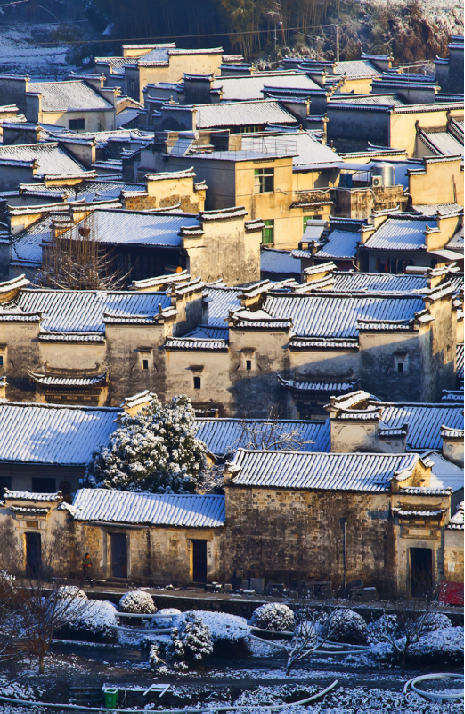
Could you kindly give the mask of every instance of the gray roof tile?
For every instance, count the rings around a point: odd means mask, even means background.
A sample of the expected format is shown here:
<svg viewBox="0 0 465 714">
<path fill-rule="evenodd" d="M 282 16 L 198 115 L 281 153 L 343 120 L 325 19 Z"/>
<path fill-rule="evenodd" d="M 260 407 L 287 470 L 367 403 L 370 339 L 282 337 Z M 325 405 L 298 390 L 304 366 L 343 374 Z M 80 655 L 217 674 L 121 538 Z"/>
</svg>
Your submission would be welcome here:
<svg viewBox="0 0 465 714">
<path fill-rule="evenodd" d="M 0 145 L 0 160 L 18 162 L 30 162 L 37 160 L 38 163 L 37 176 L 52 175 L 73 175 L 85 173 L 85 170 L 76 160 L 72 158 L 56 143 L 46 143 L 42 144 L 14 145 Z"/>
<path fill-rule="evenodd" d="M 68 464 L 80 465 L 86 463 L 91 459 L 93 450 L 106 442 L 109 436 L 118 426 L 116 420 L 120 410 L 112 408 L 88 407 L 76 407 L 48 404 L 26 403 L 5 403 L 0 403 L 0 431 L 2 435 L 0 442 L 0 461 L 31 463 Z"/>
<path fill-rule="evenodd" d="M 240 468 L 238 475 L 233 477 L 233 484 L 251 486 L 272 487 L 290 489 L 311 489 L 374 492 L 385 492 L 389 490 L 391 481 L 396 473 L 401 472 L 400 479 L 406 478 L 419 460 L 418 454 L 399 454 L 391 455 L 364 453 L 319 453 L 252 451 L 238 450 L 232 463 Z"/>
<path fill-rule="evenodd" d="M 147 523 L 153 525 L 161 525 L 183 527 L 220 527 L 224 525 L 224 496 L 206 495 L 164 495 L 141 492 L 136 493 L 98 489 L 82 489 L 77 492 L 73 505 L 76 510 L 75 520 L 84 521 L 98 521 L 124 523 Z"/>
<path fill-rule="evenodd" d="M 61 112 L 87 110 L 96 110 L 113 109 L 112 105 L 108 102 L 96 91 L 84 82 L 79 81 L 49 82 L 29 83 L 28 88 L 28 93 L 38 93 L 42 94 L 42 110 L 49 112 Z"/>
<path fill-rule="evenodd" d="M 408 423 L 407 446 L 409 450 L 418 451 L 431 449 L 440 450 L 442 447 L 441 426 L 445 424 L 454 429 L 463 429 L 463 406 L 445 403 L 415 403 L 409 404 L 372 402 L 374 407 L 382 409 L 380 428 L 399 428 Z"/>
<path fill-rule="evenodd" d="M 218 104 L 206 105 L 197 105 L 198 115 L 198 128 L 204 128 L 226 126 L 286 124 L 296 125 L 296 119 L 276 101 L 272 100 L 262 100 L 264 101 L 241 102 L 230 103 L 226 102 Z"/>
<path fill-rule="evenodd" d="M 271 434 L 283 434 L 295 431 L 299 432 L 298 438 L 305 442 L 300 448 L 304 451 L 330 451 L 330 442 L 329 419 L 321 422 L 313 422 L 282 420 L 271 423 L 266 420 L 253 419 L 255 420 L 246 420 L 247 428 L 251 431 L 255 430 L 258 434 L 258 441 L 261 437 L 265 439 Z M 205 419 L 199 418 L 195 421 L 198 426 L 196 437 L 206 444 L 210 452 L 219 456 L 223 456 L 245 446 L 250 437 L 250 433 L 244 429 L 244 422 L 239 419 L 223 419 L 219 418 Z"/>
<path fill-rule="evenodd" d="M 6 309 L 0 311 L 1 315 L 20 310 L 26 313 L 42 313 L 43 321 L 41 325 L 42 329 L 48 332 L 98 332 L 103 333 L 105 329 L 105 315 L 124 316 L 129 317 L 142 315 L 150 318 L 159 313 L 159 305 L 162 309 L 170 307 L 171 299 L 164 293 L 145 293 L 123 292 L 26 289 L 21 291 L 10 311 Z"/>
<path fill-rule="evenodd" d="M 292 318 L 293 330 L 296 335 L 311 337 L 358 337 L 357 323 L 358 319 L 383 320 L 409 320 L 414 318 L 414 313 L 424 309 L 424 302 L 421 297 L 410 295 L 398 297 L 368 294 L 362 296 L 358 295 L 326 294 L 314 295 L 267 295 L 263 309 L 276 318 Z"/>
<path fill-rule="evenodd" d="M 436 223 L 435 219 L 422 219 L 410 218 L 388 217 L 386 221 L 373 233 L 364 245 L 368 248 L 373 248 L 387 250 L 417 250 L 422 249 L 426 250 L 426 228 L 436 228 Z"/>
</svg>

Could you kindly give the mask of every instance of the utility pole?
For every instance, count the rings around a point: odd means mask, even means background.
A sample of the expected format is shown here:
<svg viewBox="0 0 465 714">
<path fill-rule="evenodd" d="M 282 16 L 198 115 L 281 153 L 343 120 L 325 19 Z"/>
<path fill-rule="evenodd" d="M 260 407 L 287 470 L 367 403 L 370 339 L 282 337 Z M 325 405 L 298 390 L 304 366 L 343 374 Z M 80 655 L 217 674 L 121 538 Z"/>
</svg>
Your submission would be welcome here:
<svg viewBox="0 0 465 714">
<path fill-rule="evenodd" d="M 336 29 L 336 61 L 339 62 L 339 25 L 337 24 L 335 25 Z"/>
</svg>

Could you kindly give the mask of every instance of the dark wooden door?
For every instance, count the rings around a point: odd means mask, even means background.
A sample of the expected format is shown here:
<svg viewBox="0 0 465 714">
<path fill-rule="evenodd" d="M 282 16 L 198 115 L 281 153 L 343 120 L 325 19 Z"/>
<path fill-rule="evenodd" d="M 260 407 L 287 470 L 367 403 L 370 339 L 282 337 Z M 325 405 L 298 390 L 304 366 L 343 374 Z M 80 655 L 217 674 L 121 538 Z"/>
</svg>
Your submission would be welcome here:
<svg viewBox="0 0 465 714">
<path fill-rule="evenodd" d="M 37 578 L 39 574 L 41 563 L 41 538 L 39 533 L 31 532 L 26 532 L 26 565 L 28 578 Z"/>
<path fill-rule="evenodd" d="M 432 550 L 424 548 L 410 548 L 410 565 L 411 587 L 411 597 L 416 598 L 425 598 L 431 595 L 433 581 Z"/>
<path fill-rule="evenodd" d="M 207 582 L 207 541 L 203 540 L 192 540 L 192 552 L 193 574 L 193 582 Z"/>
<path fill-rule="evenodd" d="M 110 533 L 111 547 L 111 573 L 112 577 L 127 578 L 127 559 L 126 538 L 126 534 L 122 533 Z"/>
</svg>

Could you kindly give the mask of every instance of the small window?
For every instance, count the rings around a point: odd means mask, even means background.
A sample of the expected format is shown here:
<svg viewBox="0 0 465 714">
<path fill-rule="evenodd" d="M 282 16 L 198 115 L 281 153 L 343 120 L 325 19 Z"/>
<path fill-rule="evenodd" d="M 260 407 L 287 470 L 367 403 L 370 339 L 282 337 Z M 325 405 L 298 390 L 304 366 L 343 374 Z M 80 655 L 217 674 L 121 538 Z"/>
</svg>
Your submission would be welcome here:
<svg viewBox="0 0 465 714">
<path fill-rule="evenodd" d="M 274 220 L 264 220 L 263 222 L 266 226 L 262 231 L 262 244 L 270 244 L 274 243 Z"/>
<path fill-rule="evenodd" d="M 54 478 L 36 477 L 32 479 L 32 492 L 37 493 L 54 493 L 56 490 L 56 483 Z"/>
<path fill-rule="evenodd" d="M 149 364 L 148 360 L 144 359 L 143 361 L 142 359 L 142 366 L 143 370 L 148 370 L 149 368 Z"/>
<path fill-rule="evenodd" d="M 408 360 L 408 354 L 396 354 L 395 357 L 395 369 L 397 373 L 404 373 L 408 372 L 409 361 Z"/>
<path fill-rule="evenodd" d="M 84 118 L 80 118 L 78 119 L 70 119 L 69 122 L 69 129 L 75 131 L 81 131 L 85 130 L 85 120 Z"/>
<path fill-rule="evenodd" d="M 4 356 L 2 355 L 0 355 L 0 367 L 4 366 Z"/>
<path fill-rule="evenodd" d="M 201 385 L 201 381 L 200 377 L 194 377 L 193 380 L 194 385 L 194 389 L 200 389 Z"/>
<path fill-rule="evenodd" d="M 252 362 L 250 360 L 246 360 L 246 369 L 247 371 L 251 371 L 252 367 Z"/>
<path fill-rule="evenodd" d="M 274 190 L 274 169 L 270 167 L 265 168 L 255 169 L 255 193 L 272 193 Z"/>
</svg>

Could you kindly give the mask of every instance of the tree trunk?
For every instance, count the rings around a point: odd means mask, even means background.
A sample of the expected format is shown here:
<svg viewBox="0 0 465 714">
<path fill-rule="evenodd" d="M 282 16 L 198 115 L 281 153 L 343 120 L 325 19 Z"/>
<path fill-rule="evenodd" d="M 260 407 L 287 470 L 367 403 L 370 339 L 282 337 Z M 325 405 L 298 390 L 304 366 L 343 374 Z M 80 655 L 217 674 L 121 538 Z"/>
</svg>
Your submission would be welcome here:
<svg viewBox="0 0 465 714">
<path fill-rule="evenodd" d="M 40 656 L 39 654 L 39 674 L 45 674 L 45 657 L 42 653 Z"/>
</svg>

